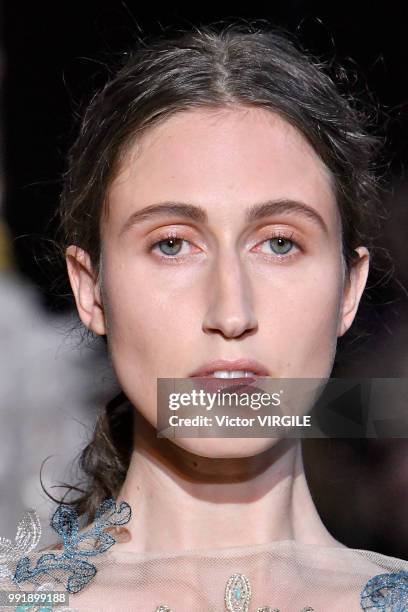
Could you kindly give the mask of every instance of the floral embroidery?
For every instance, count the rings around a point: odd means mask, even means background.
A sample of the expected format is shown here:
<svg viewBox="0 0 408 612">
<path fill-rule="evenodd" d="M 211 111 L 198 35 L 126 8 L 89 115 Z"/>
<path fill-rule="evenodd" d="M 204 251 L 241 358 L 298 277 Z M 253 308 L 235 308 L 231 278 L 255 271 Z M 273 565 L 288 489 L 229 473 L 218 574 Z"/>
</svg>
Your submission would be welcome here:
<svg viewBox="0 0 408 612">
<path fill-rule="evenodd" d="M 97 572 L 96 566 L 85 559 L 101 554 L 110 548 L 116 541 L 112 536 L 104 531 L 108 527 L 122 525 L 128 522 L 131 516 L 130 505 L 123 501 L 117 509 L 114 499 L 108 499 L 103 502 L 97 510 L 93 527 L 79 534 L 79 523 L 77 513 L 70 507 L 66 505 L 60 505 L 52 516 L 51 523 L 52 528 L 60 535 L 63 541 L 63 550 L 62 554 L 46 553 L 39 558 L 34 568 L 30 568 L 30 559 L 26 556 L 19 559 L 12 579 L 18 585 L 26 581 L 36 583 L 39 576 L 52 576 L 56 582 L 64 582 L 58 577 L 62 574 L 68 575 L 64 587 L 69 593 L 77 593 L 87 585 Z M 86 544 L 80 548 L 79 544 Z"/>
<path fill-rule="evenodd" d="M 386 573 L 377 575 L 371 578 L 366 584 L 361 594 L 360 602 L 362 610 L 375 610 L 381 612 L 407 612 L 408 608 L 408 572 L 402 570 L 396 573 Z"/>
<path fill-rule="evenodd" d="M 37 513 L 33 510 L 26 511 L 18 524 L 14 543 L 10 540 L 6 538 L 0 537 L 0 579 L 5 578 L 12 578 L 13 575 L 9 568 L 9 564 L 18 560 L 22 555 L 30 553 L 37 545 L 41 536 L 41 525 Z"/>
</svg>

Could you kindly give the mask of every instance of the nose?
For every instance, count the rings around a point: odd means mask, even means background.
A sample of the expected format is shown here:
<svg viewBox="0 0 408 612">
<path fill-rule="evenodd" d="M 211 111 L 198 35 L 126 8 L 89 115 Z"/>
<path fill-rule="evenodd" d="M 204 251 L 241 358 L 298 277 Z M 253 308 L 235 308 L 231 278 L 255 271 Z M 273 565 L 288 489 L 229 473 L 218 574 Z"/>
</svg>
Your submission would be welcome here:
<svg viewBox="0 0 408 612">
<path fill-rule="evenodd" d="M 239 338 L 258 329 L 258 322 L 254 311 L 250 279 L 237 256 L 232 255 L 227 258 L 223 258 L 215 263 L 209 279 L 210 291 L 206 294 L 209 296 L 208 307 L 205 314 L 202 327 L 205 333 L 217 333 L 227 338 Z"/>
</svg>

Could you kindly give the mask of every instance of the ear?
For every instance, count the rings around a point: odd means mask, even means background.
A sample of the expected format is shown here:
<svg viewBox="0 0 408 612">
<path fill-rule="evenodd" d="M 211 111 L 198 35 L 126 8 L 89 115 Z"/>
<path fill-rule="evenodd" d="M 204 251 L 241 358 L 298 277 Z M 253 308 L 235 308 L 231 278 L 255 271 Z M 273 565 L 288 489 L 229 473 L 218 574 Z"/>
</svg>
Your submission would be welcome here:
<svg viewBox="0 0 408 612">
<path fill-rule="evenodd" d="M 338 331 L 338 336 L 343 336 L 351 326 L 355 317 L 363 291 L 366 285 L 369 269 L 369 251 L 364 247 L 359 247 L 354 250 L 358 254 L 358 258 L 352 265 L 345 280 L 343 292 L 342 305 L 341 304 Z"/>
<path fill-rule="evenodd" d="M 105 319 L 99 283 L 96 279 L 88 253 L 75 245 L 70 245 L 66 251 L 66 263 L 71 286 L 75 299 L 78 312 L 83 324 L 90 330 L 99 335 L 106 335 L 106 329 Z"/>
</svg>

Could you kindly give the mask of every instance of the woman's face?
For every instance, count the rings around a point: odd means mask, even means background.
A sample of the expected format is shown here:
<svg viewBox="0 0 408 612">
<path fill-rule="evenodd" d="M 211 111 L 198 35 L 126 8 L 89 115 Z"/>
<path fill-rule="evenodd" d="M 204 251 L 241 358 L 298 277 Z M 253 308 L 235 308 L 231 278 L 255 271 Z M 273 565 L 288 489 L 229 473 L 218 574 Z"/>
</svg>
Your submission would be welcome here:
<svg viewBox="0 0 408 612">
<path fill-rule="evenodd" d="M 98 334 L 106 334 L 113 366 L 124 393 L 150 423 L 156 425 L 156 378 L 186 378 L 217 361 L 255 360 L 267 376 L 278 378 L 318 378 L 330 376 L 338 338 L 352 323 L 366 280 L 369 259 L 365 248 L 359 248 L 360 259 L 349 275 L 344 272 L 341 242 L 341 223 L 328 170 L 302 135 L 276 114 L 260 109 L 239 107 L 219 110 L 201 109 L 179 113 L 147 131 L 129 150 L 108 193 L 108 214 L 102 221 L 102 264 L 100 278 L 95 281 L 87 254 L 69 247 L 68 268 L 82 322 Z M 274 439 L 175 439 L 175 444 L 207 457 L 251 456 L 274 444 Z M 235 369 L 252 370 L 245 361 Z"/>
</svg>

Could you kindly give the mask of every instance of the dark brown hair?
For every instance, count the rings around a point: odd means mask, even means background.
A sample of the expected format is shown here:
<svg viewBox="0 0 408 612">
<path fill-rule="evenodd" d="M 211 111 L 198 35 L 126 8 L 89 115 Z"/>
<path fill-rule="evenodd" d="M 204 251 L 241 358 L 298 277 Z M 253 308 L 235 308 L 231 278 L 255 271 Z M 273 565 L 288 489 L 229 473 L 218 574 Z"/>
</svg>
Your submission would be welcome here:
<svg viewBox="0 0 408 612">
<path fill-rule="evenodd" d="M 126 57 L 126 62 L 92 99 L 83 116 L 79 134 L 69 153 L 60 206 L 60 247 L 62 255 L 70 244 L 75 244 L 88 252 L 95 270 L 99 273 L 100 237 L 100 221 L 104 210 L 107 189 L 128 147 L 143 131 L 176 113 L 198 107 L 217 108 L 234 105 L 256 106 L 277 113 L 298 129 L 311 144 L 331 173 L 342 222 L 344 260 L 348 269 L 352 263 L 356 247 L 362 245 L 370 247 L 377 191 L 372 165 L 376 140 L 365 132 L 363 116 L 345 96 L 340 94 L 323 65 L 300 50 L 285 34 L 255 26 L 233 25 L 221 28 L 208 26 L 170 37 L 161 37 L 139 47 Z M 132 408 L 122 393 L 109 403 L 99 416 L 93 438 L 81 455 L 80 465 L 87 478 L 85 487 L 70 488 L 80 492 L 80 496 L 71 502 L 80 515 L 86 512 L 92 517 L 96 507 L 104 498 L 117 495 L 129 465 L 132 441 Z"/>
</svg>

